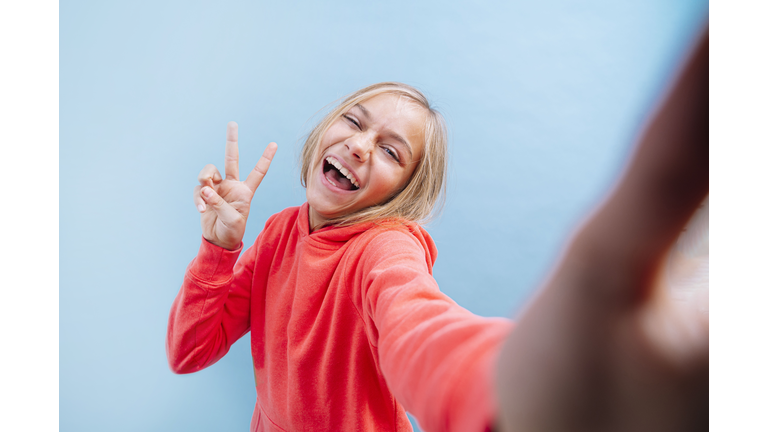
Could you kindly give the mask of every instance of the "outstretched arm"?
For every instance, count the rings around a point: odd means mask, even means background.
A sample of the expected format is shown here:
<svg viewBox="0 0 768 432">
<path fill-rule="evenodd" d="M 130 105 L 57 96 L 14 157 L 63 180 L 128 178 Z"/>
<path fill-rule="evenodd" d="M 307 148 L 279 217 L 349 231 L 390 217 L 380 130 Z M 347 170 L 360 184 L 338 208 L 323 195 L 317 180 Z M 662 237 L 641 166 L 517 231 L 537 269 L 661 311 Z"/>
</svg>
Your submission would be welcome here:
<svg viewBox="0 0 768 432">
<path fill-rule="evenodd" d="M 627 170 L 609 197 L 575 235 L 554 272 L 538 296 L 521 317 L 503 349 L 498 365 L 499 431 L 687 431 L 708 429 L 708 317 L 666 301 L 657 279 L 667 251 L 708 192 L 708 32 L 702 37 L 670 90 L 644 130 Z"/>
</svg>

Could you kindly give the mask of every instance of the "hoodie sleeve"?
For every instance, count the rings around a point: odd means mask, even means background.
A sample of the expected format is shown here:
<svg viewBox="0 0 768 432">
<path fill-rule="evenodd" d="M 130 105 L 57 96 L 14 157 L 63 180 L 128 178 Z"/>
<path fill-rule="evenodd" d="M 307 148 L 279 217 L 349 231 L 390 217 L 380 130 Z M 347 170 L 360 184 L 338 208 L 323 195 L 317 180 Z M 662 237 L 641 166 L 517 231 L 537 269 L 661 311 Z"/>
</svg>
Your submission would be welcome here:
<svg viewBox="0 0 768 432">
<path fill-rule="evenodd" d="M 257 244 L 247 250 L 236 265 L 237 258 L 243 247 L 231 252 L 203 239 L 198 254 L 188 267 L 180 290 L 172 305 L 168 324 L 166 344 L 167 356 L 171 370 L 176 373 L 190 373 L 198 371 L 215 363 L 227 353 L 231 345 L 249 331 L 250 305 L 250 295 Z"/>
<path fill-rule="evenodd" d="M 427 431 L 483 431 L 489 429 L 495 417 L 496 405 L 493 382 L 496 359 L 502 343 L 511 329 L 511 321 L 500 318 L 486 318 L 475 315 L 460 306 L 440 291 L 431 273 L 429 250 L 424 241 L 411 233 L 392 229 L 377 236 L 366 246 L 360 262 L 364 316 L 376 326 L 371 343 L 378 348 L 379 363 L 388 385 L 400 403 L 419 420 L 420 425 Z"/>
</svg>

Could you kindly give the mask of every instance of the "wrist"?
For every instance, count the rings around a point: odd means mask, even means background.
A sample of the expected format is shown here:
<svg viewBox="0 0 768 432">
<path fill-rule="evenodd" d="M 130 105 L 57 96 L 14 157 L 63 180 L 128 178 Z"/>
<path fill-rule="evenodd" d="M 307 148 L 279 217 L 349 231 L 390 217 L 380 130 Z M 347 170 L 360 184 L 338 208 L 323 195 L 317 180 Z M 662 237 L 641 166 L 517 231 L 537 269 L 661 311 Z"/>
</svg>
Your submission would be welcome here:
<svg viewBox="0 0 768 432">
<path fill-rule="evenodd" d="M 226 250 L 231 251 L 235 251 L 240 249 L 242 245 L 242 241 L 239 242 L 235 244 L 231 244 L 217 241 L 213 241 L 203 237 L 205 241 L 206 241 L 211 244 Z"/>
</svg>

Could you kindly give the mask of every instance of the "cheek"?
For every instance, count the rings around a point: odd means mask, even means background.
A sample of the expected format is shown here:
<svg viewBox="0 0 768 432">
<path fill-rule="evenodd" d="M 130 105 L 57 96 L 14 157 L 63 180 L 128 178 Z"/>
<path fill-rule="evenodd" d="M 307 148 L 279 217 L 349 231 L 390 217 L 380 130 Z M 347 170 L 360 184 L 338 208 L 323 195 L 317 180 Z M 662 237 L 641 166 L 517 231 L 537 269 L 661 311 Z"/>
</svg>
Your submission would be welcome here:
<svg viewBox="0 0 768 432">
<path fill-rule="evenodd" d="M 402 170 L 391 170 L 393 171 L 383 173 L 377 182 L 378 187 L 376 188 L 377 192 L 382 198 L 386 198 L 403 189 L 407 183 L 412 173 L 405 172 Z"/>
<path fill-rule="evenodd" d="M 344 140 L 348 134 L 347 129 L 343 124 L 340 124 L 338 120 L 336 123 L 332 124 L 322 137 L 320 141 L 320 146 L 323 148 L 327 148 L 327 147 Z"/>
<path fill-rule="evenodd" d="M 409 166 L 399 172 L 396 181 L 395 179 L 396 184 L 395 188 L 401 189 L 405 187 L 409 182 L 415 173 L 415 166 Z"/>
<path fill-rule="evenodd" d="M 405 186 L 412 178 L 416 173 L 416 167 L 414 166 L 412 167 L 410 167 L 407 173 L 403 182 L 403 186 Z"/>
</svg>

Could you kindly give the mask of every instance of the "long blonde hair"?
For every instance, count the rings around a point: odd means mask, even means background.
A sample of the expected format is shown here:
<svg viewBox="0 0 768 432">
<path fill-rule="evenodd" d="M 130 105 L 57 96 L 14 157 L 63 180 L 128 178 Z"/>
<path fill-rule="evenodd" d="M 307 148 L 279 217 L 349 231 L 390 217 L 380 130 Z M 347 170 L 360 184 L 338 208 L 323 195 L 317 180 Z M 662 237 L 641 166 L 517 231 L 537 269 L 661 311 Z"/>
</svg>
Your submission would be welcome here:
<svg viewBox="0 0 768 432">
<path fill-rule="evenodd" d="M 333 123 L 355 105 L 378 95 L 387 93 L 406 97 L 426 109 L 427 113 L 424 129 L 425 146 L 422 157 L 405 187 L 396 193 L 385 202 L 329 221 L 332 225 L 343 225 L 395 218 L 401 218 L 420 223 L 427 223 L 439 214 L 445 204 L 445 191 L 447 178 L 448 136 L 446 124 L 442 115 L 432 107 L 426 97 L 418 90 L 411 86 L 395 82 L 383 82 L 368 86 L 349 95 L 335 108 L 320 121 L 309 134 L 301 151 L 301 185 L 307 187 L 307 181 L 317 157 L 316 153 L 323 136 Z"/>
</svg>

